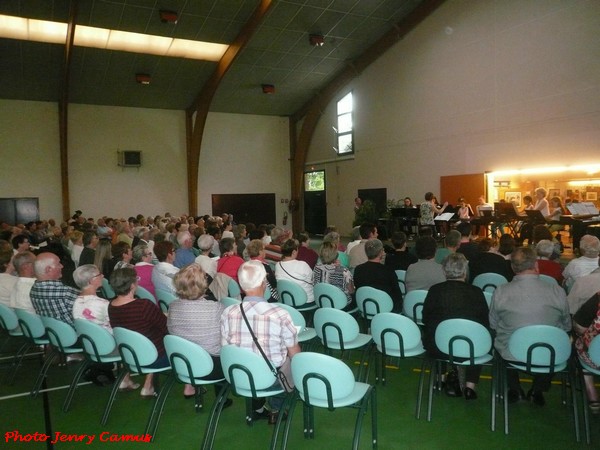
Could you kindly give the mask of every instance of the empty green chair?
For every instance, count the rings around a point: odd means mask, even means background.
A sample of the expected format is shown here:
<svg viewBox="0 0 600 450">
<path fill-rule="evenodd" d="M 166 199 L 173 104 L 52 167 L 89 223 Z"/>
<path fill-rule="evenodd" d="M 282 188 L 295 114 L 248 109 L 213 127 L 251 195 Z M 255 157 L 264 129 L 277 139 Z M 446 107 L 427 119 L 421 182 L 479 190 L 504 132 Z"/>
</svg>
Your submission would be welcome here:
<svg viewBox="0 0 600 450">
<path fill-rule="evenodd" d="M 397 277 L 399 286 L 402 293 L 404 296 L 406 293 L 406 283 L 405 285 L 406 270 L 396 270 L 395 272 Z"/>
<path fill-rule="evenodd" d="M 492 292 L 499 286 L 508 283 L 508 280 L 503 276 L 499 274 L 490 272 L 477 275 L 473 280 L 472 284 L 482 289 L 483 292 L 488 291 Z"/>
<path fill-rule="evenodd" d="M 356 301 L 359 313 L 365 319 L 369 321 L 377 314 L 393 311 L 393 301 L 389 294 L 384 291 L 367 286 L 364 286 L 357 289 L 356 294 Z"/>
<path fill-rule="evenodd" d="M 315 338 L 317 334 L 314 328 L 309 328 L 306 326 L 306 322 L 303 316 L 299 311 L 292 307 L 288 305 L 284 304 L 278 304 L 278 306 L 286 310 L 290 315 L 294 324 L 298 331 L 298 342 L 302 343 L 307 342 Z"/>
<path fill-rule="evenodd" d="M 345 309 L 348 303 L 348 299 L 346 295 L 339 287 L 326 283 L 318 283 L 314 285 L 314 294 L 315 302 L 320 308 L 324 307 L 328 307 L 342 310 Z M 359 310 L 356 307 L 346 312 L 353 313 Z"/>
<path fill-rule="evenodd" d="M 403 303 L 403 314 L 413 320 L 417 325 L 421 326 L 423 325 L 422 318 L 422 313 L 424 301 L 429 291 L 423 290 L 414 290 L 409 292 L 404 296 Z"/>
<path fill-rule="evenodd" d="M 298 284 L 291 281 L 282 279 L 277 281 L 277 286 L 280 302 L 291 306 L 303 312 L 313 310 L 319 307 L 314 303 L 307 303 L 307 295 L 303 288 Z"/>
</svg>

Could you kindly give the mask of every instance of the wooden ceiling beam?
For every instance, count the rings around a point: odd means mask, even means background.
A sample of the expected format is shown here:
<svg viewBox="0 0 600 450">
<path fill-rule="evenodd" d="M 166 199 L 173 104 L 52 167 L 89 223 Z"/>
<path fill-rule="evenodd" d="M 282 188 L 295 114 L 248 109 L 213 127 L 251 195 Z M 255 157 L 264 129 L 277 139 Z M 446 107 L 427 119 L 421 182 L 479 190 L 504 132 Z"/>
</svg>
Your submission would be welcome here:
<svg viewBox="0 0 600 450">
<path fill-rule="evenodd" d="M 300 204 L 303 184 L 304 168 L 309 147 L 315 130 L 321 115 L 340 90 L 355 78 L 390 48 L 405 36 L 435 11 L 446 0 L 426 0 L 421 3 L 409 14 L 359 56 L 351 62 L 325 87 L 290 117 L 290 127 L 296 129 L 299 122 L 303 120 L 301 129 L 296 140 L 291 143 L 290 156 L 291 154 L 292 175 L 291 198 Z M 300 230 L 302 226 L 301 221 L 301 214 L 294 214 L 292 221 L 294 230 Z"/>
<path fill-rule="evenodd" d="M 206 121 L 212 99 L 223 78 L 241 51 L 248 43 L 260 25 L 272 5 L 272 0 L 261 0 L 254 12 L 218 63 L 217 67 L 196 98 L 186 111 L 187 172 L 188 176 L 188 203 L 189 215 L 198 215 L 198 185 L 199 163 L 202 139 Z"/>
</svg>

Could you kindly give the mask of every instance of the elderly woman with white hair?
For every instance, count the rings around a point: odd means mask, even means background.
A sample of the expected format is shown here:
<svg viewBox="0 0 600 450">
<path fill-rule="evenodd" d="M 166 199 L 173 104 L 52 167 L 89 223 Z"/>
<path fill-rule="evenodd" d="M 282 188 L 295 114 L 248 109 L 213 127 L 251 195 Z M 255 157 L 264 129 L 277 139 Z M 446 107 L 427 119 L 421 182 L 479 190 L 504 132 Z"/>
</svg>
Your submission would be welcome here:
<svg viewBox="0 0 600 450">
<path fill-rule="evenodd" d="M 204 272 L 212 278 L 214 278 L 217 272 L 217 261 L 219 258 L 218 256 L 214 256 L 211 252 L 215 243 L 214 237 L 209 234 L 202 234 L 198 239 L 198 246 L 200 251 L 200 255 L 195 258 L 195 263 L 199 264 L 202 268 Z"/>
<path fill-rule="evenodd" d="M 468 269 L 468 261 L 462 253 L 451 253 L 442 261 L 442 267 L 447 281 L 431 286 L 425 299 L 423 309 L 423 321 L 424 325 L 423 344 L 430 357 L 448 357 L 438 349 L 435 342 L 435 332 L 440 323 L 446 320 L 458 318 L 470 320 L 478 323 L 489 329 L 489 310 L 482 290 L 466 282 Z M 466 400 L 472 400 L 477 399 L 476 388 L 481 371 L 481 366 L 468 366 L 465 370 L 465 380 L 464 395 Z M 462 390 L 459 383 L 446 379 L 446 393 L 450 396 L 462 396 Z M 457 381 L 456 372 L 451 371 L 451 378 Z"/>
<path fill-rule="evenodd" d="M 543 239 L 538 242 L 536 246 L 536 250 L 538 257 L 538 263 L 539 273 L 542 274 L 547 275 L 557 280 L 558 284 L 561 285 L 564 279 L 562 274 L 563 268 L 553 257 L 555 250 L 555 244 L 551 241 L 547 239 Z"/>
<path fill-rule="evenodd" d="M 598 259 L 600 252 L 600 241 L 596 236 L 588 235 L 584 235 L 580 241 L 580 249 L 581 257 L 571 260 L 563 272 L 565 286 L 569 289 L 571 288 L 577 278 L 587 275 L 599 267 Z"/>
</svg>

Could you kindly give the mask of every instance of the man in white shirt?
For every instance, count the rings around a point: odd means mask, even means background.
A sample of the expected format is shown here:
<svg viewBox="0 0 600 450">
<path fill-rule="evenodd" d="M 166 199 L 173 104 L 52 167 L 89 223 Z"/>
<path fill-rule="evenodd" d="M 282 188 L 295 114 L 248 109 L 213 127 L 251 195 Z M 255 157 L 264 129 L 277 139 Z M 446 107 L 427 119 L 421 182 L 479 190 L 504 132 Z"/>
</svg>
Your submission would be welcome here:
<svg viewBox="0 0 600 450">
<path fill-rule="evenodd" d="M 566 267 L 563 272 L 563 276 L 565 280 L 564 284 L 569 290 L 573 285 L 577 278 L 587 275 L 598 268 L 598 257 L 600 253 L 600 241 L 597 237 L 590 235 L 585 235 L 581 238 L 580 245 L 580 252 L 582 256 L 571 261 Z"/>
<path fill-rule="evenodd" d="M 13 259 L 13 264 L 18 274 L 17 281 L 10 295 L 10 306 L 13 308 L 22 309 L 34 314 L 36 313 L 30 298 L 30 291 L 36 279 L 34 269 L 34 265 L 36 258 L 32 252 L 27 251 L 16 255 Z"/>
<path fill-rule="evenodd" d="M 152 272 L 152 281 L 156 289 L 159 289 L 176 294 L 174 285 L 173 284 L 173 278 L 179 269 L 173 265 L 175 258 L 175 250 L 173 244 L 169 241 L 157 242 L 154 248 L 154 252 L 159 262 L 154 268 Z"/>
</svg>

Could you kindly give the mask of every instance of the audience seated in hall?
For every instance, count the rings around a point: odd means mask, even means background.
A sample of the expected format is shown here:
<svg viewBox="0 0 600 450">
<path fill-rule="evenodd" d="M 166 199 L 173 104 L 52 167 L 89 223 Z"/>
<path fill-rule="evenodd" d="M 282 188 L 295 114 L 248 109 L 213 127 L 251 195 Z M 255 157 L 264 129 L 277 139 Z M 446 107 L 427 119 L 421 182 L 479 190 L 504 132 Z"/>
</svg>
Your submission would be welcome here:
<svg viewBox="0 0 600 450">
<path fill-rule="evenodd" d="M 382 260 L 385 253 L 382 242 L 377 239 L 371 239 L 366 242 L 364 246 L 368 261 L 357 266 L 354 273 L 354 283 L 356 289 L 365 286 L 369 286 L 384 291 L 389 294 L 393 301 L 394 305 L 393 312 L 401 312 L 403 299 L 396 274 L 392 267 L 382 264 Z"/>
<path fill-rule="evenodd" d="M 299 245 L 297 241 L 293 239 L 289 239 L 281 245 L 282 260 L 276 264 L 275 273 L 277 280 L 288 280 L 300 285 L 307 294 L 307 302 L 310 303 L 314 302 L 313 285 L 313 272 L 306 262 L 296 260 Z"/>
<path fill-rule="evenodd" d="M 405 233 L 400 231 L 393 234 L 391 239 L 394 250 L 385 254 L 384 264 L 394 270 L 404 270 L 406 271 L 409 265 L 417 262 L 418 258 L 409 252 L 407 248 L 407 237 Z"/>
<path fill-rule="evenodd" d="M 320 262 L 316 265 L 313 271 L 313 284 L 322 283 L 330 284 L 339 288 L 346 294 L 347 302 L 345 310 L 352 310 L 356 305 L 354 298 L 355 287 L 352 274 L 348 268 L 336 263 L 339 252 L 337 246 L 334 242 L 328 241 L 321 245 L 319 254 L 320 258 Z"/>
<path fill-rule="evenodd" d="M 564 279 L 562 274 L 563 268 L 558 261 L 552 259 L 555 249 L 555 245 L 549 240 L 545 239 L 539 241 L 536 246 L 536 250 L 538 257 L 538 261 L 539 273 L 542 274 L 547 275 L 557 280 L 558 284 L 562 285 Z"/>
<path fill-rule="evenodd" d="M 406 290 L 408 292 L 415 290 L 428 290 L 432 285 L 443 282 L 446 280 L 441 264 L 436 263 L 434 259 L 437 248 L 437 242 L 430 236 L 421 236 L 416 240 L 415 247 L 416 253 L 419 261 L 410 265 L 407 270 L 405 278 Z"/>
<path fill-rule="evenodd" d="M 298 233 L 297 239 L 299 243 L 298 253 L 297 258 L 299 261 L 303 261 L 307 263 L 311 269 L 314 269 L 317 263 L 319 256 L 317 252 L 310 248 L 310 237 L 306 231 L 301 231 L 303 232 Z"/>
<path fill-rule="evenodd" d="M 569 289 L 572 287 L 576 279 L 592 272 L 598 267 L 598 257 L 600 253 L 600 241 L 597 237 L 590 235 L 585 235 L 581 238 L 580 245 L 580 249 L 581 257 L 571 260 L 563 272 L 563 275 L 565 279 L 565 286 Z"/>
<path fill-rule="evenodd" d="M 450 230 L 447 234 L 444 240 L 445 246 L 436 250 L 435 261 L 440 264 L 441 264 L 445 257 L 452 253 L 455 253 L 457 249 L 460 244 L 461 239 L 461 235 L 459 231 L 455 230 Z"/>
<path fill-rule="evenodd" d="M 462 223 L 457 226 L 457 231 L 459 231 L 461 235 L 461 239 L 460 244 L 456 251 L 463 254 L 469 261 L 479 252 L 477 243 L 470 240 L 471 227 L 469 223 Z"/>
<path fill-rule="evenodd" d="M 496 273 L 505 277 L 508 281 L 512 280 L 514 275 L 510 266 L 510 262 L 505 259 L 505 258 L 496 252 L 495 243 L 491 238 L 483 238 L 478 243 L 478 253 L 469 260 L 469 279 L 471 284 L 476 276 L 485 273 Z"/>
<path fill-rule="evenodd" d="M 361 242 L 350 249 L 349 253 L 350 267 L 354 268 L 368 260 L 367 256 L 365 252 L 365 244 L 368 240 L 372 239 L 376 239 L 378 237 L 378 233 L 376 225 L 372 223 L 364 223 L 360 225 L 359 231 L 361 238 Z"/>
<path fill-rule="evenodd" d="M 33 285 L 36 279 L 34 269 L 34 264 L 37 257 L 31 252 L 23 252 L 13 257 L 12 263 L 19 277 L 10 294 L 10 307 L 25 310 L 31 313 L 35 313 L 35 310 L 31 301 L 30 292 Z"/>
<path fill-rule="evenodd" d="M 569 304 L 570 313 L 573 314 L 577 313 L 590 298 L 600 291 L 600 266 L 587 275 L 582 276 L 576 279 L 569 292 L 567 297 Z"/>
</svg>

